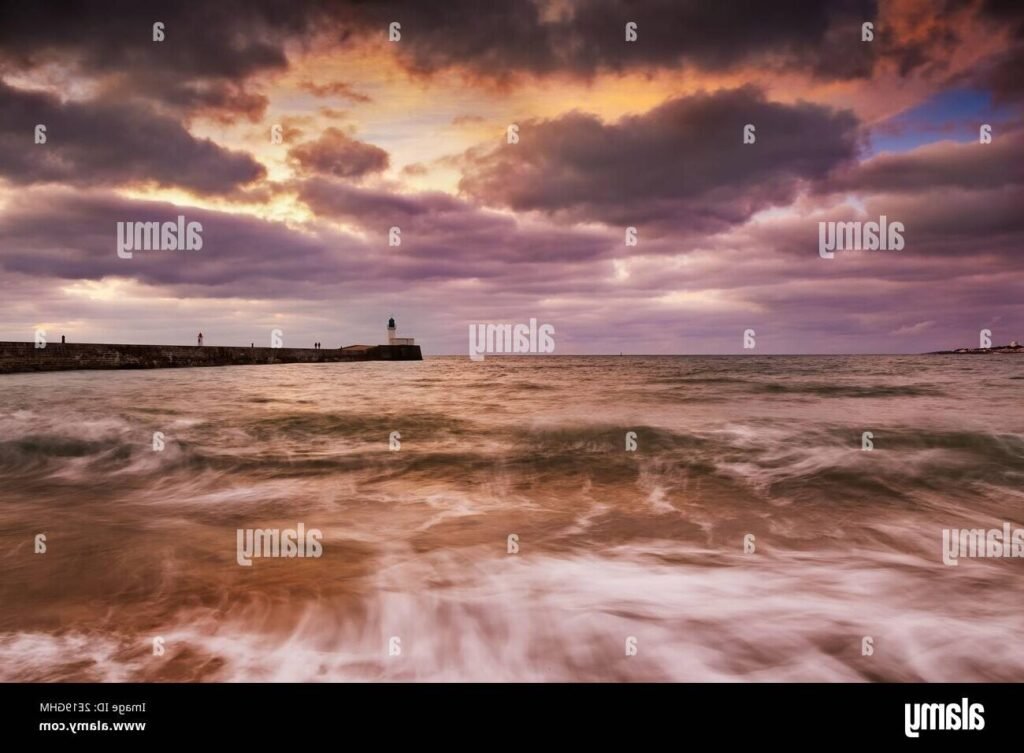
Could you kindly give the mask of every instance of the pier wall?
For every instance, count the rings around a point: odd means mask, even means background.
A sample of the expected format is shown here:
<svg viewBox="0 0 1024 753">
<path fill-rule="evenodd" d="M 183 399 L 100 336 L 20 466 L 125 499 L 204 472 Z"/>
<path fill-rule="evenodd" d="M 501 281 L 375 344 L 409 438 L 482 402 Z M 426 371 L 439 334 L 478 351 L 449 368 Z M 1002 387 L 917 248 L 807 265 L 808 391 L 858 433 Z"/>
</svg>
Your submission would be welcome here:
<svg viewBox="0 0 1024 753">
<path fill-rule="evenodd" d="M 34 342 L 0 342 L 0 374 L 28 372 L 106 369 L 139 369 L 299 363 L 324 363 L 354 361 L 400 360 L 423 360 L 419 345 L 382 345 L 345 349 L 244 347 L 105 344 L 69 344 L 49 343 L 43 348 L 36 348 Z"/>
</svg>

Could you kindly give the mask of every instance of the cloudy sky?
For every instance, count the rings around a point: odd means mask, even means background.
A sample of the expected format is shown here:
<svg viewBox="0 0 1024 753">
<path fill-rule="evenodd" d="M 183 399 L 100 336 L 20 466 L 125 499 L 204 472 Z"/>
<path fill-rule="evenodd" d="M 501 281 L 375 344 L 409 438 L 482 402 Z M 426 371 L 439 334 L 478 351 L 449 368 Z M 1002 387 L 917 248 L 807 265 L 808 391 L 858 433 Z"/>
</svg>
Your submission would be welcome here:
<svg viewBox="0 0 1024 753">
<path fill-rule="evenodd" d="M 272 328 L 291 346 L 381 343 L 388 315 L 429 354 L 466 354 L 469 323 L 538 321 L 555 327 L 556 353 L 743 353 L 743 331 L 754 329 L 759 353 L 917 352 L 977 343 L 979 329 L 990 328 L 996 345 L 1024 337 L 1024 6 L 1012 0 L 862 0 L 743 2 L 692 0 L 522 0 L 353 3 L 256 0 L 139 3 L 95 1 L 4 3 L 0 13 L 0 340 L 32 340 L 36 329 L 77 342 L 191 342 L 201 329 L 208 344 L 269 344 Z M 832 260 L 818 255 L 818 222 L 878 220 L 881 215 L 905 225 L 903 251 L 839 251 Z M 202 222 L 202 250 L 117 253 L 117 223 L 175 220 Z M 874 40 L 861 41 L 864 22 L 873 23 Z M 754 125 L 755 143 L 743 143 L 746 124 Z M 636 42 L 625 41 L 628 22 L 636 23 Z M 388 244 L 392 227 L 400 228 L 400 246 Z M 980 143 L 982 125 L 991 127 L 991 143 Z"/>
</svg>

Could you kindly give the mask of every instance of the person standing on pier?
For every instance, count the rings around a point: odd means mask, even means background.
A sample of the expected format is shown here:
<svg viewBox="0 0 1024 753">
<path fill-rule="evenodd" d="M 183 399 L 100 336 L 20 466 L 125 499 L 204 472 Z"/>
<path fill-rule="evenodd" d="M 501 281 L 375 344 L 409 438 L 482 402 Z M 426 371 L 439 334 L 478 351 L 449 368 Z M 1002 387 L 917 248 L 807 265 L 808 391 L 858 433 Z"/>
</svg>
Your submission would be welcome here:
<svg viewBox="0 0 1024 753">
<path fill-rule="evenodd" d="M 203 334 L 200 332 L 198 335 L 197 342 L 198 340 L 198 346 L 202 346 L 203 344 Z"/>
</svg>

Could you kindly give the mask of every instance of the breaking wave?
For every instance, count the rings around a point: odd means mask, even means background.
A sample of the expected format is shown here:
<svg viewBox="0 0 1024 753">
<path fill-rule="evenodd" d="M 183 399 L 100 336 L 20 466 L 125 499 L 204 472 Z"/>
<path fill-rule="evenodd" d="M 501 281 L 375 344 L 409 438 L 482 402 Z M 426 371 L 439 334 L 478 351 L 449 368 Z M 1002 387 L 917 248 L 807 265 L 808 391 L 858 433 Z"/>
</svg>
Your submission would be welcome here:
<svg viewBox="0 0 1024 753">
<path fill-rule="evenodd" d="M 0 393 L 0 603 L 15 606 L 0 611 L 0 681 L 488 680 L 1022 681 L 1024 658 L 1013 648 L 1024 622 L 1014 596 L 1023 584 L 1019 562 L 993 559 L 941 564 L 941 529 L 1019 524 L 1024 485 L 1024 422 L 1012 359 L 992 359 L 983 382 L 949 358 L 684 358 L 429 359 L 423 363 L 300 365 L 102 374 L 10 375 Z M 249 568 L 236 562 L 236 529 L 296 527 L 323 531 L 321 559 L 257 558 Z M 861 654 L 863 637 L 873 637 L 875 653 Z M 46 554 L 33 550 L 38 533 L 46 536 Z M 153 654 L 156 636 L 167 650 Z"/>
</svg>

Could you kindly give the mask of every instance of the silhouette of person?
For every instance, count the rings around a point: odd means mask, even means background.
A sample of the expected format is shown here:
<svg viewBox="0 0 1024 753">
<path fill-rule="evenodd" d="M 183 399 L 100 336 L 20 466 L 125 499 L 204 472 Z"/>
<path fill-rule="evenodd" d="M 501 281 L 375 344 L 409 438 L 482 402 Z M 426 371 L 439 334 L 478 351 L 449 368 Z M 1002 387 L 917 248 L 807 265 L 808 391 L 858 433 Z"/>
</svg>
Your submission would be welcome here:
<svg viewBox="0 0 1024 753">
<path fill-rule="evenodd" d="M 65 337 L 66 336 L 62 335 L 61 342 L 63 344 L 67 343 L 66 342 Z"/>
<path fill-rule="evenodd" d="M 198 340 L 198 346 L 202 346 L 203 344 L 203 334 L 200 332 L 198 335 L 197 342 Z"/>
</svg>

